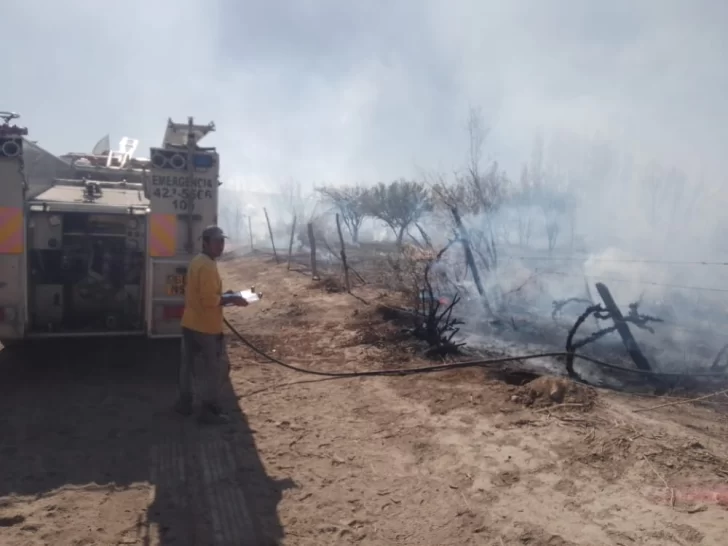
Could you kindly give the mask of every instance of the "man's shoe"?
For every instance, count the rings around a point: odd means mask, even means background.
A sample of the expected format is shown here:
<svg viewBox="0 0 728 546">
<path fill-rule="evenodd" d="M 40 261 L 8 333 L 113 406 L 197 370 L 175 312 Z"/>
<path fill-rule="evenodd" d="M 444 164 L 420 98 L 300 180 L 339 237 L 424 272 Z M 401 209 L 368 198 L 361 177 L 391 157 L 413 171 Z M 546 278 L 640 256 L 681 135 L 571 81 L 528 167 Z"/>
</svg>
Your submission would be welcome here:
<svg viewBox="0 0 728 546">
<path fill-rule="evenodd" d="M 183 395 L 177 400 L 174 406 L 175 411 L 180 414 L 184 416 L 188 416 L 192 415 L 193 411 L 193 401 L 191 396 Z"/>
</svg>

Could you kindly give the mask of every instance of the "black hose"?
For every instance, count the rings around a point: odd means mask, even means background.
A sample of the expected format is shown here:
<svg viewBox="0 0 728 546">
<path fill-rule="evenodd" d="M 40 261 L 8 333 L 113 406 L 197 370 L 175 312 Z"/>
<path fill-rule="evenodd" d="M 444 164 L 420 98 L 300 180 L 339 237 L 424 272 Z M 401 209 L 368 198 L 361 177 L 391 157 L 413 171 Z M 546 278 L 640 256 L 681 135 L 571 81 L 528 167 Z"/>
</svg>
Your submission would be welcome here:
<svg viewBox="0 0 728 546">
<path fill-rule="evenodd" d="M 293 371 L 306 374 L 325 377 L 338 378 L 370 377 L 377 376 L 399 376 L 446 371 L 450 370 L 484 366 L 493 364 L 542 358 L 568 357 L 571 353 L 563 352 L 547 352 L 524 355 L 499 357 L 495 358 L 474 360 L 420 367 L 355 372 L 325 372 L 298 367 L 287 363 L 264 352 L 246 339 L 224 318 L 224 323 L 237 338 L 254 352 L 266 359 L 276 364 Z M 586 355 L 574 353 L 572 356 L 608 369 L 642 375 L 647 375 L 657 377 L 677 377 L 692 378 L 699 377 L 728 378 L 728 374 L 722 373 L 681 373 L 659 372 L 627 368 L 612 364 Z"/>
</svg>

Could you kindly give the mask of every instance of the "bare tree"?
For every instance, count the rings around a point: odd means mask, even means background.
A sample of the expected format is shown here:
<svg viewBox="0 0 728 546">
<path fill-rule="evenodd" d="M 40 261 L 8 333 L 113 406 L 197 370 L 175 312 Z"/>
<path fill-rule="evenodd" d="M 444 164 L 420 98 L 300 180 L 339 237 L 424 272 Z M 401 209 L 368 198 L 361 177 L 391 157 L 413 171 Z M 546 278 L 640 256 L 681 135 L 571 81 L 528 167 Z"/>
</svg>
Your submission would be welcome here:
<svg viewBox="0 0 728 546">
<path fill-rule="evenodd" d="M 245 230 L 245 215 L 243 211 L 243 207 L 242 203 L 238 202 L 233 205 L 235 207 L 232 213 L 231 221 L 234 235 L 238 241 L 242 240 L 243 233 Z"/>
<path fill-rule="evenodd" d="M 244 198 L 243 193 L 236 189 L 226 189 L 221 195 L 219 210 L 219 222 L 236 242 L 241 241 L 246 230 L 246 219 L 245 208 L 243 204 Z"/>
<path fill-rule="evenodd" d="M 489 168 L 484 172 L 481 165 L 483 160 L 483 148 L 487 131 L 484 126 L 481 111 L 471 108 L 467 125 L 469 140 L 469 150 L 468 163 L 464 173 L 456 173 L 453 183 L 448 183 L 441 179 L 433 187 L 433 193 L 441 205 L 450 212 L 455 223 L 454 229 L 460 238 L 472 243 L 474 253 L 480 257 L 486 270 L 494 268 L 497 261 L 497 250 L 493 227 L 493 215 L 502 204 L 510 183 L 504 171 L 501 170 L 497 162 L 492 162 Z M 472 222 L 467 230 L 461 220 L 463 216 L 478 216 L 477 222 Z"/>
<path fill-rule="evenodd" d="M 688 191 L 689 183 L 687 174 L 675 167 L 665 168 L 653 161 L 648 167 L 642 183 L 647 194 L 651 224 L 668 238 L 674 238 L 680 229 L 675 226 L 680 226 L 689 221 L 702 188 L 698 186 L 692 191 Z"/>
<path fill-rule="evenodd" d="M 470 109 L 467 127 L 469 141 L 468 160 L 465 170 L 455 174 L 453 180 L 449 181 L 441 177 L 431 184 L 436 210 L 451 219 L 454 239 L 462 244 L 468 269 L 471 273 L 475 285 L 488 313 L 492 315 L 492 311 L 479 270 L 492 271 L 497 267 L 498 256 L 493 224 L 493 215 L 502 204 L 507 192 L 509 180 L 496 161 L 492 162 L 487 170 L 482 169 L 484 143 L 487 135 L 481 112 L 477 109 Z M 477 262 L 476 257 L 480 259 L 480 267 Z M 468 216 L 470 221 L 466 222 Z"/>
<path fill-rule="evenodd" d="M 484 173 L 482 166 L 483 160 L 483 149 L 487 132 L 480 110 L 472 108 L 469 114 L 467 128 L 469 139 L 469 149 L 467 165 L 464 172 L 455 173 L 454 182 L 449 182 L 441 178 L 433 185 L 433 192 L 441 203 L 448 209 L 455 205 L 462 215 L 473 215 L 482 214 L 486 216 L 496 211 L 502 204 L 509 181 L 504 171 L 501 170 L 498 163 L 494 161 Z"/>
<path fill-rule="evenodd" d="M 548 160 L 548 169 L 544 166 L 547 161 L 544 155 L 544 141 L 543 136 L 540 132 L 535 136 L 531 159 L 530 170 L 524 166 L 521 178 L 521 184 L 514 196 L 515 205 L 525 205 L 530 209 L 535 206 L 541 210 L 544 218 L 544 227 L 549 252 L 553 251 L 561 233 L 564 222 L 567 216 L 571 219 L 572 233 L 572 248 L 574 235 L 573 234 L 575 202 L 569 192 L 569 188 L 562 183 L 567 177 L 561 170 L 557 160 L 552 159 Z M 526 226 L 519 225 L 519 236 L 521 235 L 520 230 Z M 522 244 L 525 237 L 519 237 Z"/>
<path fill-rule="evenodd" d="M 469 142 L 468 169 L 472 177 L 478 178 L 483 153 L 483 149 L 489 130 L 485 125 L 481 109 L 477 108 L 471 107 L 469 113 L 467 127 Z"/>
<path fill-rule="evenodd" d="M 481 169 L 483 158 L 483 149 L 486 137 L 488 132 L 484 125 L 484 121 L 480 110 L 471 108 L 467 125 L 469 138 L 469 153 L 467 175 L 460 178 L 459 182 L 466 188 L 465 193 L 470 194 L 471 205 L 478 209 L 472 212 L 487 214 L 493 212 L 502 202 L 504 186 L 506 179 L 505 173 L 500 170 L 497 162 L 493 162 L 487 173 L 483 173 Z"/>
<path fill-rule="evenodd" d="M 561 227 L 559 221 L 558 215 L 554 213 L 554 210 L 549 208 L 544 208 L 545 220 L 545 228 L 547 237 L 548 251 L 552 252 L 556 245 L 557 240 Z"/>
<path fill-rule="evenodd" d="M 300 216 L 302 203 L 303 202 L 302 189 L 300 182 L 293 179 L 289 179 L 279 183 L 279 190 L 283 200 L 282 204 L 286 211 L 291 217 L 296 216 Z"/>
<path fill-rule="evenodd" d="M 451 181 L 441 176 L 431 184 L 436 203 L 449 211 L 454 205 L 462 215 L 488 214 L 495 211 L 503 202 L 505 186 L 507 179 L 505 172 L 501 171 L 497 162 L 492 163 L 485 173 L 482 168 L 483 147 L 487 133 L 479 110 L 471 109 L 467 126 L 469 138 L 469 148 L 467 164 L 463 171 L 455 172 Z"/>
<path fill-rule="evenodd" d="M 538 188 L 542 185 L 543 181 L 544 163 L 544 139 L 543 134 L 539 129 L 534 138 L 531 156 L 530 166 L 529 170 L 531 183 L 533 187 Z"/>
<path fill-rule="evenodd" d="M 315 203 L 313 207 L 302 207 L 303 212 L 300 217 L 297 217 L 296 238 L 298 242 L 298 249 L 300 250 L 308 246 L 309 242 L 308 225 L 310 222 L 313 226 L 313 230 L 316 241 L 327 241 L 328 236 L 332 231 L 330 223 L 331 219 L 330 215 L 318 209 L 318 203 Z"/>
<path fill-rule="evenodd" d="M 657 211 L 662 197 L 663 183 L 663 174 L 660 166 L 653 162 L 648 168 L 648 171 L 643 179 L 643 185 L 648 195 L 650 216 L 651 225 L 655 225 L 657 221 Z"/>
<path fill-rule="evenodd" d="M 530 177 L 528 167 L 524 165 L 521 173 L 520 184 L 510 197 L 510 204 L 515 209 L 517 216 L 517 226 L 518 242 L 520 246 L 528 246 L 532 233 L 532 215 L 531 213 L 533 205 L 533 182 Z"/>
<path fill-rule="evenodd" d="M 336 209 L 350 234 L 354 243 L 358 243 L 359 235 L 359 231 L 366 216 L 365 204 L 366 190 L 359 185 L 339 187 L 327 186 L 316 188 L 316 190 L 324 200 L 332 205 Z"/>
<path fill-rule="evenodd" d="M 564 218 L 571 215 L 570 211 L 575 207 L 574 201 L 566 191 L 555 187 L 543 186 L 537 190 L 536 195 L 540 207 L 544 215 L 544 223 L 548 248 L 549 252 L 553 251 L 556 245 L 561 229 Z"/>
<path fill-rule="evenodd" d="M 396 236 L 397 244 L 401 246 L 405 232 L 409 226 L 417 223 L 423 214 L 432 210 L 432 204 L 429 192 L 424 184 L 419 182 L 400 179 L 389 184 L 381 183 L 365 191 L 362 203 L 362 209 L 365 214 L 379 219 L 389 226 Z"/>
</svg>

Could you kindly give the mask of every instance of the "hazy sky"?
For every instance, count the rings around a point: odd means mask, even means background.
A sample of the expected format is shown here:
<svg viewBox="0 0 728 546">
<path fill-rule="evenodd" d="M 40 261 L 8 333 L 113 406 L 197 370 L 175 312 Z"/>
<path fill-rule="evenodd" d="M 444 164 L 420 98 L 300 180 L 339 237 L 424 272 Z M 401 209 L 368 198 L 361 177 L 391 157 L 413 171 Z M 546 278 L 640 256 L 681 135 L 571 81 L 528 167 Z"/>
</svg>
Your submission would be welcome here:
<svg viewBox="0 0 728 546">
<path fill-rule="evenodd" d="M 142 155 L 160 142 L 168 116 L 182 122 L 191 114 L 202 124 L 214 119 L 219 131 L 207 139 L 221 151 L 224 177 L 257 186 L 292 177 L 304 183 L 366 181 L 414 175 L 422 170 L 450 170 L 463 162 L 467 146 L 464 126 L 470 104 L 481 107 L 492 130 L 487 151 L 512 168 L 528 157 L 535 130 L 567 129 L 592 134 L 600 130 L 640 153 L 673 160 L 712 173 L 723 167 L 728 133 L 728 3 L 723 0 L 359 0 L 127 0 L 116 4 L 81 0 L 8 0 L 2 3 L 3 41 L 9 49 L 0 79 L 0 110 L 19 111 L 33 138 L 54 152 L 88 150 L 108 131 L 115 142 L 124 135 L 141 138 Z"/>
</svg>

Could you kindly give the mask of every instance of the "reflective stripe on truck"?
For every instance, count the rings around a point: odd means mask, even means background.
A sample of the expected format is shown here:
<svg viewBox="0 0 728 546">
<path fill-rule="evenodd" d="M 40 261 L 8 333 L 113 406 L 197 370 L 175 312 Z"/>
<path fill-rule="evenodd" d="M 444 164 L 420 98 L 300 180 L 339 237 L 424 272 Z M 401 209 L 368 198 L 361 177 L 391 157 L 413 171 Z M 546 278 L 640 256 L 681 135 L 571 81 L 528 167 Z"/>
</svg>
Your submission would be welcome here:
<svg viewBox="0 0 728 546">
<path fill-rule="evenodd" d="M 176 255 L 177 221 L 177 216 L 174 214 L 153 214 L 150 215 L 149 234 L 149 254 L 153 257 L 172 257 Z"/>
<path fill-rule="evenodd" d="M 0 207 L 0 254 L 22 254 L 23 250 L 23 212 L 21 208 L 5 207 Z"/>
</svg>

